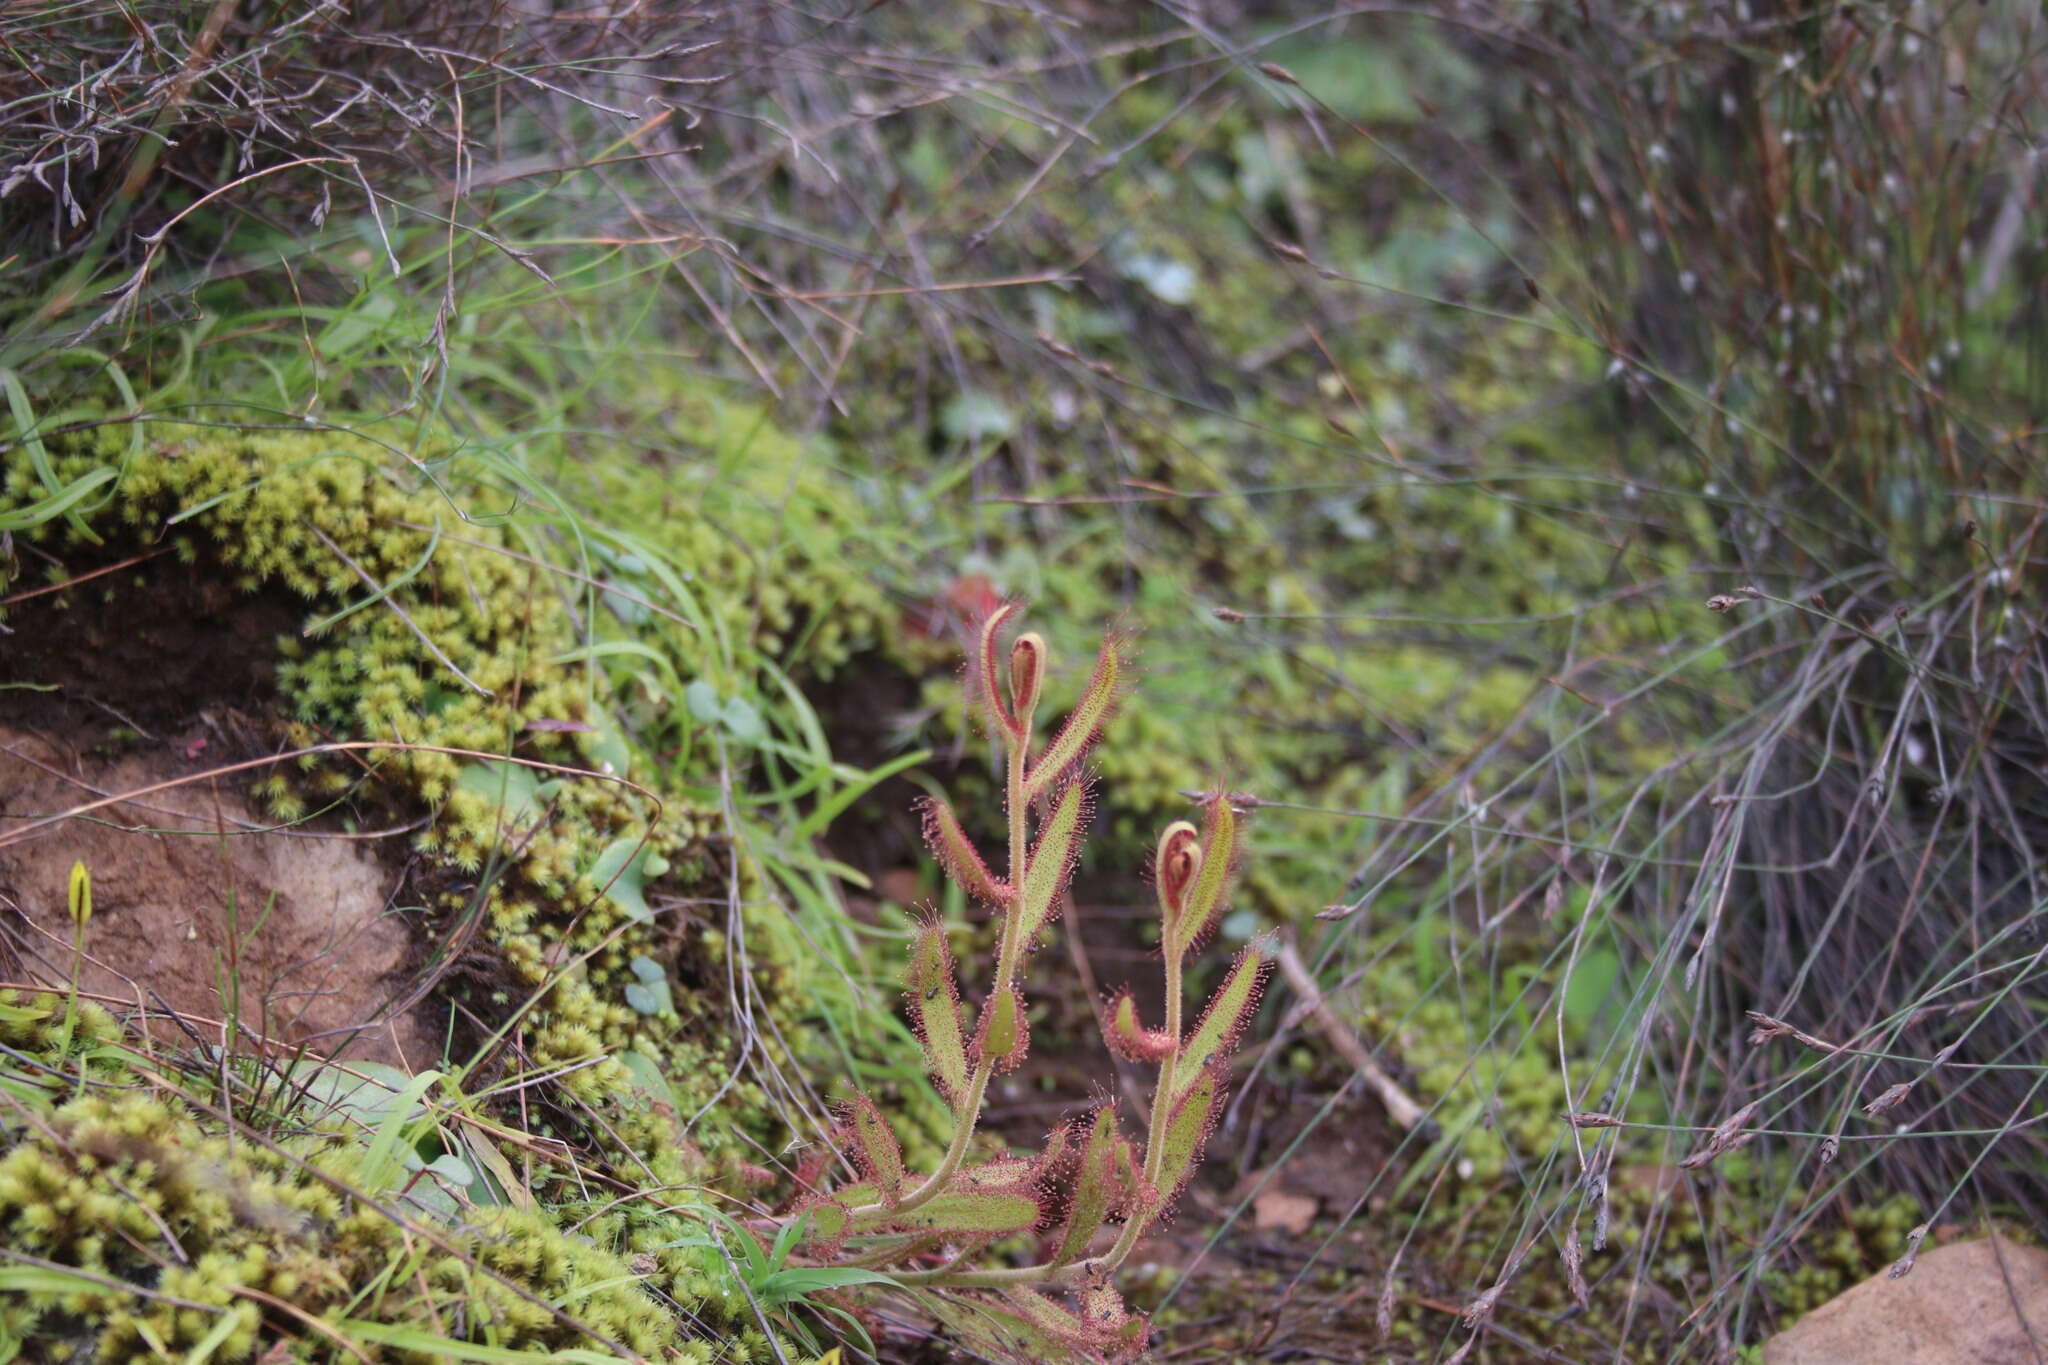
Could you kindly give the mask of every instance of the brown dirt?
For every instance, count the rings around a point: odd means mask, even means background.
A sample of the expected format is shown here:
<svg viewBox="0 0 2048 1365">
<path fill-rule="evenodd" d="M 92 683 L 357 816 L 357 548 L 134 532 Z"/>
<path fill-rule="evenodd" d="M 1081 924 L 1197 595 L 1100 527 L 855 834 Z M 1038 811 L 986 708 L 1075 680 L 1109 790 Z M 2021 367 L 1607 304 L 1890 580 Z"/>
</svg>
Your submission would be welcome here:
<svg viewBox="0 0 2048 1365">
<path fill-rule="evenodd" d="M 232 979 L 239 1021 L 276 1046 L 419 1067 L 439 1053 L 420 1017 L 379 1020 L 408 985 L 414 935 L 393 904 L 404 877 L 385 840 L 351 838 L 315 824 L 280 832 L 241 796 L 239 780 L 204 777 L 209 769 L 273 749 L 275 637 L 296 627 L 301 611 L 287 598 L 238 594 L 218 577 L 163 556 L 10 608 L 0 646 L 0 683 L 30 684 L 0 691 L 0 976 L 63 984 L 70 976 L 71 932 L 66 893 L 74 861 L 91 870 L 95 914 L 87 930 L 82 985 L 89 992 L 139 1003 L 153 1039 L 187 1046 L 191 1035 L 161 1014 L 168 1007 L 213 1042 L 229 1009 L 222 991 Z M 30 832 L 24 825 L 93 800 L 183 779 L 177 786 Z"/>
</svg>

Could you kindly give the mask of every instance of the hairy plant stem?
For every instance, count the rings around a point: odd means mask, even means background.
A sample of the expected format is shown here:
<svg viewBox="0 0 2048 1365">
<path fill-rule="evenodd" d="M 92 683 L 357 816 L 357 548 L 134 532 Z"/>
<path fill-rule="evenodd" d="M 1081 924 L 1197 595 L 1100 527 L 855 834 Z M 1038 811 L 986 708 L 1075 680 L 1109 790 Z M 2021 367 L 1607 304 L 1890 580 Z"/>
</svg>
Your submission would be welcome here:
<svg viewBox="0 0 2048 1365">
<path fill-rule="evenodd" d="M 1170 1119 L 1170 1091 L 1175 1080 L 1182 1047 L 1182 958 L 1170 945 L 1166 953 L 1166 1015 L 1165 1030 L 1172 1041 L 1171 1050 L 1162 1061 L 1148 1121 L 1145 1167 L 1145 1178 L 1156 1190 L 1164 1158 L 1163 1127 Z M 1102 1269 L 1114 1272 L 1129 1256 L 1151 1218 L 1134 1214 L 1126 1219 L 1115 1246 L 1101 1259 Z"/>
<path fill-rule="evenodd" d="M 1080 1277 L 1087 1270 L 1096 1266 L 1096 1262 L 1079 1262 L 1064 1266 L 1037 1265 L 968 1271 L 952 1270 L 943 1267 L 935 1270 L 902 1273 L 893 1277 L 900 1283 L 909 1286 L 941 1286 L 951 1288 L 992 1288 L 1046 1283 Z"/>
<path fill-rule="evenodd" d="M 1008 877 L 1013 902 L 1006 908 L 996 973 L 988 1000 L 992 1000 L 1011 984 L 1021 947 L 1021 919 L 1013 901 L 1023 883 L 1027 852 L 1027 831 L 1023 787 L 1030 742 L 1028 735 L 1014 739 L 1008 730 L 1003 731 L 1008 754 L 1006 787 L 1010 845 Z M 886 1209 L 898 1214 L 914 1211 L 941 1192 L 961 1165 L 975 1130 L 993 1071 L 993 1059 L 983 1058 L 975 1067 L 954 1118 L 954 1132 L 940 1164 L 924 1182 L 893 1205 L 877 1203 L 852 1210 L 855 1219 Z"/>
</svg>

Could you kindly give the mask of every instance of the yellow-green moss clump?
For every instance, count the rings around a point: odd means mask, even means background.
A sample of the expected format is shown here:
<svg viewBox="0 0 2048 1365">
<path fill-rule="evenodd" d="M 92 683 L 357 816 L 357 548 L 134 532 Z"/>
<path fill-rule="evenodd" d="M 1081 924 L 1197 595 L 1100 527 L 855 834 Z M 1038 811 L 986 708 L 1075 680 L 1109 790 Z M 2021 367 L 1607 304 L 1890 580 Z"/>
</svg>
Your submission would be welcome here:
<svg viewBox="0 0 2048 1365">
<path fill-rule="evenodd" d="M 0 991 L 0 1041 L 9 1049 L 14 1121 L 0 1123 L 0 1244 L 38 1272 L 0 1294 L 0 1345 L 34 1343 L 36 1360 L 154 1361 L 196 1353 L 211 1360 L 442 1360 L 450 1337 L 549 1360 L 565 1349 L 709 1363 L 711 1343 L 686 1340 L 675 1302 L 724 1318 L 703 1254 L 672 1247 L 692 1226 L 680 1217 L 634 1227 L 612 1210 L 570 1227 L 518 1207 L 419 1198 L 395 1160 L 373 1171 L 372 1131 L 312 1102 L 278 1114 L 273 1137 L 246 1121 L 230 1135 L 216 1116 L 221 1097 L 203 1072 L 180 1084 L 118 1046 L 121 1028 L 99 1007 L 85 1004 L 69 1064 L 89 1059 L 90 1089 L 78 1096 L 56 1051 L 63 1001 Z M 717 1346 L 720 1360 L 774 1359 L 759 1332 L 736 1330 Z"/>
<path fill-rule="evenodd" d="M 510 1074 L 552 1078 L 521 1093 L 539 1128 L 574 1142 L 585 1171 L 617 1169 L 631 1187 L 700 1185 L 779 1138 L 762 1090 L 737 1075 L 725 985 L 728 931 L 745 929 L 753 1005 L 781 1018 L 755 1045 L 776 1054 L 775 1035 L 798 1036 L 782 918 L 716 809 L 679 795 L 704 765 L 672 751 L 698 725 L 678 695 L 695 676 L 729 680 L 754 665 L 756 646 L 783 646 L 818 613 L 842 618 L 810 632 L 816 660 L 840 661 L 872 625 L 873 600 L 848 615 L 845 576 L 794 556 L 757 568 L 748 602 L 721 597 L 735 565 L 688 515 L 648 516 L 652 546 L 575 521 L 548 490 L 503 463 L 440 450 L 410 455 L 359 434 L 154 426 L 135 449 L 119 425 L 46 441 L 43 470 L 18 446 L 0 469 L 0 511 L 103 467 L 121 471 L 104 504 L 23 532 L 56 581 L 139 548 L 168 545 L 183 563 L 247 592 L 284 590 L 304 603 L 304 636 L 278 641 L 282 739 L 296 747 L 371 740 L 381 747 L 305 756 L 260 778 L 256 788 L 283 819 L 312 813 L 414 827 L 432 938 L 464 932 L 473 968 L 443 979 L 463 1036 L 488 1043 L 476 1084 Z M 392 1322 L 561 1346 L 559 1325 L 489 1287 L 473 1263 L 492 1266 L 553 1301 L 577 1284 L 576 1313 L 635 1349 L 672 1339 L 675 1325 L 609 1255 L 579 1240 L 630 1226 L 616 1217 L 569 1236 L 540 1215 L 499 1209 L 465 1231 L 462 1254 L 441 1258 L 262 1149 L 220 1147 L 218 1127 L 159 1098 L 133 1110 L 94 1096 L 64 1109 L 64 1126 L 13 1133 L 0 1211 L 44 1259 L 91 1270 L 132 1252 L 118 1236 L 101 1175 L 152 1188 L 176 1165 L 143 1152 L 103 1169 L 81 1166 L 72 1132 L 139 1124 L 150 1147 L 237 1184 L 277 1186 L 270 1222 L 202 1201 L 179 1215 L 196 1238 L 146 1281 L 178 1299 L 216 1303 L 253 1322 L 266 1311 L 245 1289 L 305 1305 L 330 1267 L 344 1268 L 343 1299 L 391 1265 Z M 122 1294 L 52 1297 L 46 1310 L 98 1323 L 104 1361 L 187 1347 L 214 1328 L 216 1315 Z M 650 464 L 634 496 L 607 473 L 600 491 L 638 509 L 655 507 L 676 480 Z M 695 631 L 648 607 L 680 583 L 707 617 Z M 690 1232 L 640 1218 L 613 1240 L 660 1246 Z M 590 1196 L 543 1163 L 535 1176 L 540 1204 Z M 660 658 L 665 689 L 612 664 Z M 214 1360 L 247 1358 L 241 1327 L 215 1346 Z M 669 1284 L 687 1307 L 708 1282 Z M 746 1310 L 736 1301 L 703 1309 L 715 1321 Z M 603 548 L 603 559 L 576 559 L 572 544 Z M 38 604 L 64 611 L 70 592 Z M 115 1278 L 139 1284 L 132 1261 Z"/>
<path fill-rule="evenodd" d="M 855 655 L 875 648 L 889 636 L 890 605 L 871 574 L 849 571 L 875 532 L 871 519 L 813 450 L 778 428 L 759 405 L 669 383 L 623 392 L 612 400 L 642 414 L 655 414 L 664 438 L 659 452 L 611 450 L 561 462 L 551 482 L 566 495 L 601 512 L 606 532 L 591 552 L 604 579 L 679 599 L 697 627 L 801 674 L 829 676 Z M 652 565 L 665 560 L 688 576 L 685 582 L 664 582 Z M 642 615 L 635 602 L 615 596 L 608 609 L 629 619 Z"/>
</svg>

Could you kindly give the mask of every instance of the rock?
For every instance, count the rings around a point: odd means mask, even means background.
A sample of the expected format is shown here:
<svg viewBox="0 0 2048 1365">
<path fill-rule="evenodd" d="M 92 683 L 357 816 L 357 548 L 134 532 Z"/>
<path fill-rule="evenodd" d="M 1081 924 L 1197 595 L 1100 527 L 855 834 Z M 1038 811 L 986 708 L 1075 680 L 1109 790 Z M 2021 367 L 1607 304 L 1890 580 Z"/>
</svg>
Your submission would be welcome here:
<svg viewBox="0 0 2048 1365">
<path fill-rule="evenodd" d="M 2035 1365 L 2048 1356 L 2048 1250 L 1994 1238 L 1952 1244 L 1923 1253 L 1909 1275 L 1895 1280 L 1882 1273 L 1840 1294 L 1762 1345 L 1764 1365 L 1865 1365 L 1869 1362 L 1910 1362 L 1914 1365 Z"/>
<path fill-rule="evenodd" d="M 1275 1186 L 1261 1191 L 1253 1200 L 1255 1226 L 1261 1230 L 1280 1230 L 1296 1235 L 1306 1234 L 1320 1209 L 1320 1201 L 1313 1197 L 1292 1193 Z"/>
</svg>

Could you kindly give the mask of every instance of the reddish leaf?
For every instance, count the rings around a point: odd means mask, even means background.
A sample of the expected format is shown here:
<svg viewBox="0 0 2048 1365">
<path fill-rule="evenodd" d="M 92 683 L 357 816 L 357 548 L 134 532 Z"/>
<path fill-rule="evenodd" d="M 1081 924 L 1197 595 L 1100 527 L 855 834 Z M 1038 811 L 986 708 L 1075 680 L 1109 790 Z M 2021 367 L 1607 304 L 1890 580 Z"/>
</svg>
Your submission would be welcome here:
<svg viewBox="0 0 2048 1365">
<path fill-rule="evenodd" d="M 1182 912 L 1169 927 L 1163 947 L 1168 955 L 1183 955 L 1199 944 L 1222 910 L 1239 861 L 1237 817 L 1226 795 L 1219 792 L 1209 798 L 1202 831 L 1199 863 L 1188 888 Z"/>
<path fill-rule="evenodd" d="M 1030 735 L 1045 670 L 1046 652 L 1044 639 L 1035 632 L 1026 632 L 1013 643 L 1010 654 L 1011 676 L 1010 710 L 1020 733 Z"/>
<path fill-rule="evenodd" d="M 999 1073 L 1010 1071 L 1020 1064 L 1028 1050 L 1029 1030 L 1021 996 L 1014 985 L 1005 985 L 997 990 L 983 1005 L 974 1041 L 974 1056 L 978 1064 L 990 1064 Z"/>
<path fill-rule="evenodd" d="M 901 1151 L 896 1139 L 877 1107 L 863 1093 L 855 1097 L 847 1106 L 843 1130 L 852 1139 L 855 1159 L 865 1179 L 877 1186 L 884 1201 L 892 1202 L 900 1196 L 905 1175 Z"/>
<path fill-rule="evenodd" d="M 1164 924 L 1170 936 L 1173 926 L 1184 914 L 1187 893 L 1200 867 L 1201 855 L 1199 832 L 1190 821 L 1174 821 L 1161 835 L 1156 848 L 1153 872 Z"/>
<path fill-rule="evenodd" d="M 969 1079 L 966 1045 L 961 1022 L 955 966 L 943 928 L 934 920 L 923 923 L 913 944 L 906 996 L 914 1024 L 924 1048 L 928 1070 L 948 1103 L 957 1106 L 967 1092 Z"/>
<path fill-rule="evenodd" d="M 1076 766 L 1099 737 L 1117 709 L 1124 670 L 1121 639 L 1114 634 L 1105 636 L 1095 669 L 1081 699 L 1024 779 L 1025 798 L 1034 800 L 1050 792 L 1065 775 Z"/>
<path fill-rule="evenodd" d="M 998 637 L 1002 627 L 1022 608 L 1020 603 L 1006 602 L 994 607 L 979 623 L 973 662 L 975 684 L 992 720 L 1009 736 L 1008 743 L 1015 747 L 1027 738 L 1010 708 L 998 676 Z"/>
<path fill-rule="evenodd" d="M 1200 1074 L 1219 1070 L 1234 1049 L 1237 1038 L 1255 1010 L 1268 964 L 1252 947 L 1240 952 L 1195 1029 L 1185 1038 L 1171 1073 L 1160 1089 L 1165 1102 L 1171 1107 L 1191 1088 Z"/>
<path fill-rule="evenodd" d="M 1081 1319 L 1101 1343 L 1098 1348 L 1107 1360 L 1124 1360 L 1141 1353 L 1147 1344 L 1150 1319 L 1130 1313 L 1121 1296 L 1112 1284 L 1106 1283 L 1083 1286 L 1078 1292 Z"/>
<path fill-rule="evenodd" d="M 982 1357 L 1031 1365 L 1057 1361 L 1099 1361 L 1107 1358 L 1093 1350 L 1080 1319 L 1072 1316 L 1065 1332 L 1043 1328 L 1003 1298 L 990 1294 L 955 1293 L 931 1299 L 931 1307 L 967 1349 Z"/>
<path fill-rule="evenodd" d="M 1040 929 L 1054 917 L 1060 894 L 1064 889 L 1075 864 L 1082 835 L 1090 815 L 1089 782 L 1078 778 L 1063 789 L 1040 829 L 1016 894 L 1015 913 L 1020 917 L 1019 940 L 1028 951 Z"/>
<path fill-rule="evenodd" d="M 1113 1104 L 1097 1108 L 1080 1148 L 1064 1225 L 1048 1264 L 1059 1266 L 1080 1258 L 1119 1202 L 1122 1192 L 1118 1179 L 1118 1145 L 1128 1145 L 1120 1134 Z"/>
<path fill-rule="evenodd" d="M 1139 1020 L 1135 1000 L 1127 990 L 1114 997 L 1102 1015 L 1102 1027 L 1104 1038 L 1112 1053 L 1123 1059 L 1135 1062 L 1156 1062 L 1168 1056 L 1173 1050 L 1173 1038 L 1164 1031 L 1144 1028 Z"/>
<path fill-rule="evenodd" d="M 936 798 L 926 798 L 920 803 L 923 815 L 924 836 L 930 849 L 950 879 L 970 897 L 985 904 L 1000 905 L 1010 900 L 1010 888 L 991 872 L 985 860 L 969 838 L 949 804 Z"/>
</svg>

